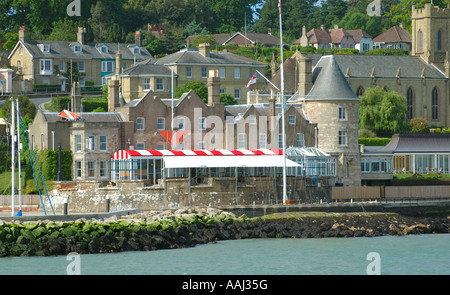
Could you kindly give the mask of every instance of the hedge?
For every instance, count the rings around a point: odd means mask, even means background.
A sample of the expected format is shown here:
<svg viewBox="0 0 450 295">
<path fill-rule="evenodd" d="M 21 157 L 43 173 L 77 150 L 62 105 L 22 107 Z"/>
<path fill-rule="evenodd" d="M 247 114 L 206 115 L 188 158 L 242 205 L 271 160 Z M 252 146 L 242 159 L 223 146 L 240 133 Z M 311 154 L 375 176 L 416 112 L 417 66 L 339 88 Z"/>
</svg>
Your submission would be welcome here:
<svg viewBox="0 0 450 295">
<path fill-rule="evenodd" d="M 391 138 L 359 138 L 359 144 L 362 144 L 366 146 L 384 146 L 386 145 L 390 142 Z"/>
</svg>

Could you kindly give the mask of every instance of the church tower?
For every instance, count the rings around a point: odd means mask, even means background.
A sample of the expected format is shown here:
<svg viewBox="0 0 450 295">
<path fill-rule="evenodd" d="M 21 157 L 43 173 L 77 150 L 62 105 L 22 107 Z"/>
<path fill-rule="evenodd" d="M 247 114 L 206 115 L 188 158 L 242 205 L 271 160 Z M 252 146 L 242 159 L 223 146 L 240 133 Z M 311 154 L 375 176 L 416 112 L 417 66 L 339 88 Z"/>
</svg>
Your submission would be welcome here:
<svg viewBox="0 0 450 295">
<path fill-rule="evenodd" d="M 321 58 L 314 69 L 313 74 L 313 85 L 306 97 L 304 103 L 305 107 L 305 111 L 311 121 L 318 124 L 318 148 L 328 153 L 337 159 L 336 168 L 338 182 L 348 186 L 361 186 L 361 164 L 358 137 L 358 114 L 359 98 L 351 88 L 336 61 L 334 55 L 329 55 Z"/>
<path fill-rule="evenodd" d="M 433 64 L 438 67 L 441 71 L 445 72 L 446 61 L 448 64 L 448 53 L 450 49 L 450 7 L 444 8 L 440 8 L 428 2 L 423 8 L 416 8 L 415 4 L 412 7 L 412 45 L 411 54 L 414 56 L 420 56 L 427 62 Z"/>
</svg>

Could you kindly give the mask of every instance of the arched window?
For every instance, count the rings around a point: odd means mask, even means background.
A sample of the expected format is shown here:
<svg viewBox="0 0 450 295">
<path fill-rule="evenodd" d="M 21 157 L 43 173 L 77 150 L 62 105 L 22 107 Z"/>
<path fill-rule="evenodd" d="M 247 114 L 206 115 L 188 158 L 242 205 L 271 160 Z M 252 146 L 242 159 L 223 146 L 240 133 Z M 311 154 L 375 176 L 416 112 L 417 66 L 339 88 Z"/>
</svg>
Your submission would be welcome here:
<svg viewBox="0 0 450 295">
<path fill-rule="evenodd" d="M 435 87 L 432 92 L 432 120 L 439 120 L 439 89 L 436 87 Z"/>
<path fill-rule="evenodd" d="M 408 119 L 412 119 L 414 116 L 414 92 L 412 88 L 410 86 L 407 91 L 407 103 L 408 115 Z"/>
<path fill-rule="evenodd" d="M 364 94 L 364 88 L 361 86 L 358 87 L 356 92 L 357 96 L 363 96 Z"/>
<path fill-rule="evenodd" d="M 442 47 L 442 32 L 440 29 L 437 33 L 437 50 L 439 51 L 443 50 Z"/>
<path fill-rule="evenodd" d="M 418 41 L 418 52 L 423 52 L 423 34 L 421 30 L 419 30 L 417 34 L 419 35 L 417 37 Z"/>
</svg>

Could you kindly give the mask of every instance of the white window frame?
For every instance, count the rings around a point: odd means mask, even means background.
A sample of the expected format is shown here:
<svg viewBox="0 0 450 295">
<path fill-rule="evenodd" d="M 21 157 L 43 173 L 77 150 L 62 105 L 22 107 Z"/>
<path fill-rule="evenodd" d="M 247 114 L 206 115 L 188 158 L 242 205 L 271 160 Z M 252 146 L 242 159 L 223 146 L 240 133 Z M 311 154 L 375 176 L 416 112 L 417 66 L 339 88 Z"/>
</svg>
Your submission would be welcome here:
<svg viewBox="0 0 450 295">
<path fill-rule="evenodd" d="M 143 142 L 137 142 L 136 145 L 136 150 L 144 150 L 145 148 L 145 143 Z"/>
<path fill-rule="evenodd" d="M 65 62 L 64 60 L 60 60 L 59 64 L 60 72 L 65 72 Z"/>
<path fill-rule="evenodd" d="M 302 133 L 297 133 L 296 136 L 296 141 L 297 147 L 302 147 L 306 146 L 304 144 L 304 134 Z"/>
<path fill-rule="evenodd" d="M 82 152 L 82 136 L 80 135 L 75 135 L 75 152 Z"/>
<path fill-rule="evenodd" d="M 100 135 L 99 140 L 99 150 L 103 152 L 106 152 L 107 150 L 107 136 L 105 135 Z"/>
<path fill-rule="evenodd" d="M 94 152 L 95 150 L 95 137 L 94 135 L 90 135 L 89 137 L 88 135 L 87 142 L 87 147 L 89 151 Z"/>
<path fill-rule="evenodd" d="M 136 118 L 136 130 L 139 131 L 144 131 L 145 129 L 145 118 L 141 117 L 137 117 L 139 118 Z"/>
<path fill-rule="evenodd" d="M 82 178 L 82 162 L 80 161 L 75 161 L 75 177 L 78 179 Z"/>
<path fill-rule="evenodd" d="M 110 73 L 114 72 L 114 70 L 115 66 L 114 61 L 102 61 L 101 66 L 101 70 L 103 73 L 110 72 Z M 109 69 L 110 67 L 110 71 L 108 71 Z"/>
<path fill-rule="evenodd" d="M 225 79 L 226 75 L 225 68 L 221 67 L 220 69 L 219 67 L 219 76 L 221 79 Z"/>
<path fill-rule="evenodd" d="M 78 44 L 77 44 L 75 45 L 74 46 L 74 53 L 78 53 L 82 52 L 82 46 Z"/>
<path fill-rule="evenodd" d="M 157 120 L 157 130 L 165 130 L 165 118 L 163 117 L 158 117 Z"/>
<path fill-rule="evenodd" d="M 289 125 L 295 125 L 296 119 L 295 115 L 289 115 L 288 118 Z"/>
<path fill-rule="evenodd" d="M 185 118 L 183 117 L 179 117 L 178 119 L 177 117 L 177 122 L 176 127 L 177 125 L 177 130 L 185 130 Z M 181 124 L 181 128 L 180 126 Z"/>
<path fill-rule="evenodd" d="M 234 79 L 240 79 L 240 68 L 234 68 Z"/>
<path fill-rule="evenodd" d="M 256 116 L 254 115 L 249 115 L 249 124 L 251 125 L 255 125 L 256 123 Z"/>
<path fill-rule="evenodd" d="M 347 121 L 347 112 L 345 107 L 339 107 L 339 111 L 338 109 L 339 115 L 338 113 L 339 117 L 339 120 L 342 121 Z"/>
<path fill-rule="evenodd" d="M 204 78 L 208 78 L 208 69 L 206 67 L 202 67 L 201 70 L 201 77 Z"/>
<path fill-rule="evenodd" d="M 88 167 L 87 172 L 88 172 L 87 174 L 88 178 L 95 178 L 95 161 L 88 161 L 87 164 Z M 92 176 L 91 174 L 92 172 Z"/>
<path fill-rule="evenodd" d="M 190 78 L 188 79 L 192 78 L 192 67 L 186 67 L 186 78 Z"/>
<path fill-rule="evenodd" d="M 149 78 L 142 78 L 142 88 L 145 92 L 146 91 L 151 89 L 151 79 Z"/>
<path fill-rule="evenodd" d="M 164 91 L 164 79 L 162 78 L 157 78 L 156 81 L 156 91 Z"/>
<path fill-rule="evenodd" d="M 341 130 L 339 131 L 338 132 L 338 142 L 339 146 L 347 146 L 347 131 L 345 130 Z"/>
<path fill-rule="evenodd" d="M 107 170 L 108 169 L 107 164 L 108 166 L 107 161 L 102 161 L 98 162 L 100 163 L 100 178 L 104 178 L 108 177 Z"/>
<path fill-rule="evenodd" d="M 78 68 L 79 72 L 85 72 L 85 62 L 83 61 L 79 61 L 78 64 Z"/>
<path fill-rule="evenodd" d="M 235 90 L 234 88 L 234 96 L 236 100 L 240 99 L 240 95 L 241 93 L 240 88 L 236 88 Z"/>
<path fill-rule="evenodd" d="M 40 59 L 40 74 L 43 75 L 52 75 L 53 73 L 52 67 L 53 61 L 52 59 Z"/>
</svg>

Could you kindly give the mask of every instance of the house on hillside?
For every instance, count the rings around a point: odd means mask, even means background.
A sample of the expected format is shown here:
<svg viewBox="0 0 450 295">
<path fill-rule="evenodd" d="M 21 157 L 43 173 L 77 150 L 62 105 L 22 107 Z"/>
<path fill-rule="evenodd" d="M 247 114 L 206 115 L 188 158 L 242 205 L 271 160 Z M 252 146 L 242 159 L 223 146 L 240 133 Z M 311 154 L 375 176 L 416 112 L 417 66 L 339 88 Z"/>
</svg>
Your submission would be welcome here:
<svg viewBox="0 0 450 295">
<path fill-rule="evenodd" d="M 100 86 L 107 82 L 106 76 L 118 70 L 119 71 L 141 61 L 151 58 L 152 56 L 147 50 L 138 43 L 140 33 L 137 34 L 136 44 L 110 43 L 88 43 L 86 40 L 86 29 L 79 26 L 77 36 L 77 41 L 71 42 L 28 40 L 26 33 L 25 27 L 21 27 L 19 33 L 19 41 L 11 53 L 8 58 L 11 67 L 14 71 L 13 86 L 13 91 L 17 93 L 20 92 L 24 93 L 33 91 L 34 85 L 49 85 L 49 87 L 56 88 L 60 91 L 66 91 L 67 85 L 72 82 L 61 74 L 69 70 L 71 64 L 76 64 L 81 75 L 79 82 L 80 86 L 84 87 L 88 81 L 92 84 Z M 120 52 L 121 58 L 121 62 L 117 65 L 116 58 L 116 53 Z"/>
<path fill-rule="evenodd" d="M 397 49 L 402 49 L 410 51 L 411 49 L 411 37 L 407 30 L 406 30 L 401 26 L 394 26 L 389 29 L 373 39 L 374 45 L 374 49 L 380 48 Z"/>
<path fill-rule="evenodd" d="M 209 44 L 199 44 L 199 48 L 187 48 L 162 58 L 145 61 L 125 70 L 118 76 L 121 81 L 122 93 L 126 102 L 142 97 L 148 90 L 152 90 L 162 98 L 171 98 L 171 88 L 172 70 L 174 77 L 174 89 L 178 87 L 182 88 L 186 83 L 190 82 L 201 81 L 206 84 L 211 70 L 216 70 L 220 78 L 221 87 L 219 93 L 226 93 L 231 95 L 239 102 L 246 100 L 246 96 L 249 89 L 246 85 L 258 69 L 264 75 L 267 64 L 260 62 L 224 51 L 218 52 L 212 51 Z M 264 86 L 264 79 L 257 79 L 257 82 L 251 86 L 252 89 Z"/>
<path fill-rule="evenodd" d="M 361 53 L 372 49 L 372 37 L 363 30 L 344 30 L 335 25 L 333 29 L 325 29 L 323 26 L 319 29 L 311 29 L 308 33 L 305 26 L 303 26 L 302 31 L 302 36 L 294 42 L 294 45 L 309 46 L 313 46 L 317 49 L 321 49 L 344 48 L 353 48 L 358 49 Z"/>
<path fill-rule="evenodd" d="M 217 44 L 222 45 L 233 45 L 242 47 L 246 47 L 248 46 L 252 47 L 258 45 L 256 44 L 262 45 L 265 47 L 280 47 L 280 39 L 272 34 L 270 29 L 267 34 L 261 33 L 237 32 L 233 34 L 227 34 L 229 33 L 221 34 L 216 34 L 208 35 L 213 37 Z M 186 42 L 191 45 L 195 39 L 202 35 L 194 35 L 186 37 Z M 289 45 L 285 42 L 283 42 L 284 47 Z"/>
</svg>

